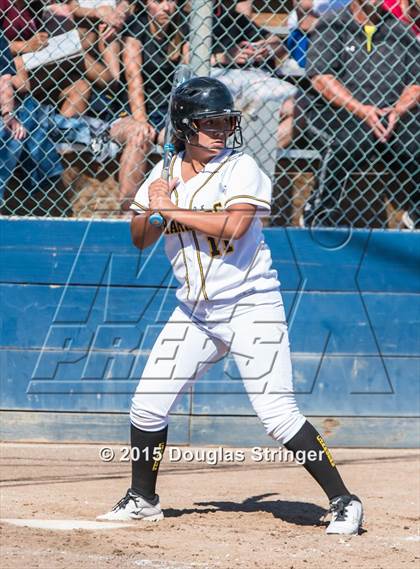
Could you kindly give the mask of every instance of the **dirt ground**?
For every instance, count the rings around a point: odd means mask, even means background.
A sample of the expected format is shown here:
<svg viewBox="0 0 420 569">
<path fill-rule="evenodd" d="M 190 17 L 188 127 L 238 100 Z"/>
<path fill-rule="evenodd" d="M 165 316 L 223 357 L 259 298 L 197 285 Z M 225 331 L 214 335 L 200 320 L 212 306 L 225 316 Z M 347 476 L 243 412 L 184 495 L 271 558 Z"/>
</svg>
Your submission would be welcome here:
<svg viewBox="0 0 420 569">
<path fill-rule="evenodd" d="M 352 537 L 328 536 L 324 533 L 325 521 L 320 521 L 327 504 L 322 492 L 302 467 L 277 460 L 256 462 L 248 448 L 243 462 L 226 462 L 213 466 L 197 461 L 170 461 L 168 454 L 161 468 L 159 488 L 165 519 L 157 524 L 138 522 L 121 529 L 88 530 L 84 529 L 54 530 L 14 526 L 3 520 L 12 518 L 54 520 L 94 520 L 95 516 L 108 510 L 125 492 L 129 484 L 130 464 L 121 460 L 125 452 L 116 445 L 5 444 L 1 445 L 1 565 L 4 569 L 33 568 L 85 569 L 105 567 L 162 569 L 311 568 L 381 569 L 419 566 L 420 542 L 418 523 L 420 500 L 419 453 L 414 450 L 335 449 L 333 454 L 349 487 L 363 499 L 366 511 L 363 534 Z M 109 445 L 117 455 L 112 462 L 101 461 L 98 450 Z"/>
</svg>

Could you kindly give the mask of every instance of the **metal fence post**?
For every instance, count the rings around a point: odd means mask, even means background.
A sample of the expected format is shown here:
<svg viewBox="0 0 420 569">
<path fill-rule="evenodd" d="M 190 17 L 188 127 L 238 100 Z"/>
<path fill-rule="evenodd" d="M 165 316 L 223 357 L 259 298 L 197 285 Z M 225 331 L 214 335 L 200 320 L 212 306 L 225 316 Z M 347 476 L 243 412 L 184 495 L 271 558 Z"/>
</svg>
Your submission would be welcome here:
<svg viewBox="0 0 420 569">
<path fill-rule="evenodd" d="M 190 64 L 195 74 L 199 76 L 208 76 L 210 71 L 210 61 L 212 38 L 212 0 L 192 0 L 191 4 L 190 23 L 190 49 L 191 59 Z"/>
</svg>

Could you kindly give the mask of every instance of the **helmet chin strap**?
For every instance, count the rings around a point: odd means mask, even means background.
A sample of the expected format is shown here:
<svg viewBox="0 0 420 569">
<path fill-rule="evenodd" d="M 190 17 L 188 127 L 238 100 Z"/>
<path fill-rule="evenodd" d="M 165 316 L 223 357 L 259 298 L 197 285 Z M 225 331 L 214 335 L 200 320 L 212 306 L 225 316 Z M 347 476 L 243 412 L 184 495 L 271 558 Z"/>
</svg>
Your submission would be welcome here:
<svg viewBox="0 0 420 569">
<path fill-rule="evenodd" d="M 214 148 L 210 146 L 202 145 L 204 144 L 194 143 L 190 141 L 188 134 L 185 139 L 185 142 L 194 147 L 201 148 L 209 150 L 221 150 L 229 148 L 225 144 L 223 148 Z"/>
</svg>

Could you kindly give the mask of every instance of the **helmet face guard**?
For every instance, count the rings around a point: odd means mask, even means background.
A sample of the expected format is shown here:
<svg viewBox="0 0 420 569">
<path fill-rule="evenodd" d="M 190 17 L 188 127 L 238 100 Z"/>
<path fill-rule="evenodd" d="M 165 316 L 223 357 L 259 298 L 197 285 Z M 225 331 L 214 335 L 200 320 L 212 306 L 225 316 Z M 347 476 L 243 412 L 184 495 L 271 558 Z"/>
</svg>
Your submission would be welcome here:
<svg viewBox="0 0 420 569">
<path fill-rule="evenodd" d="M 188 120 L 188 127 L 183 134 L 183 140 L 192 146 L 203 147 L 203 145 L 192 142 L 191 138 L 200 132 L 200 128 L 196 122 L 203 119 L 229 117 L 231 120 L 231 128 L 229 129 L 212 128 L 206 127 L 205 132 L 211 136 L 214 132 L 214 139 L 222 133 L 224 137 L 224 147 L 227 149 L 233 149 L 240 148 L 243 144 L 242 129 L 240 125 L 242 116 L 240 111 L 233 111 L 230 113 L 218 114 L 210 114 L 195 116 Z"/>
<path fill-rule="evenodd" d="M 171 112 L 171 119 L 175 135 L 179 139 L 193 146 L 211 148 L 191 141 L 200 131 L 197 121 L 204 119 L 224 117 L 231 117 L 231 126 L 229 130 L 214 129 L 215 136 L 224 133 L 224 147 L 228 149 L 235 149 L 241 147 L 243 143 L 242 132 L 240 124 L 242 115 L 240 111 L 234 109 L 233 97 L 227 87 L 218 80 L 205 77 L 196 77 L 184 83 L 177 88 L 172 99 Z M 212 130 L 206 127 L 206 132 L 211 134 Z"/>
</svg>

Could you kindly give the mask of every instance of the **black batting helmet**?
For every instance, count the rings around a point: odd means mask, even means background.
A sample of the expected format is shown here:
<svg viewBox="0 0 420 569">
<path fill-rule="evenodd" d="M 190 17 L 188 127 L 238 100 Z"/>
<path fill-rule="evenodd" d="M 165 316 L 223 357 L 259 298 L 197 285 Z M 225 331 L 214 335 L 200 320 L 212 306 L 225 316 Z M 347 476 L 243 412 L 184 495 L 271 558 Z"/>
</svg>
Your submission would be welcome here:
<svg viewBox="0 0 420 569">
<path fill-rule="evenodd" d="M 233 136 L 233 148 L 241 147 L 242 143 L 242 131 L 240 126 L 241 112 L 234 109 L 234 101 L 229 89 L 219 80 L 207 77 L 195 77 L 180 85 L 174 92 L 171 103 L 171 120 L 175 135 L 178 139 L 188 142 L 191 136 L 199 132 L 193 121 L 213 117 L 228 116 L 233 118 L 232 128 L 226 133 L 226 137 Z"/>
</svg>

